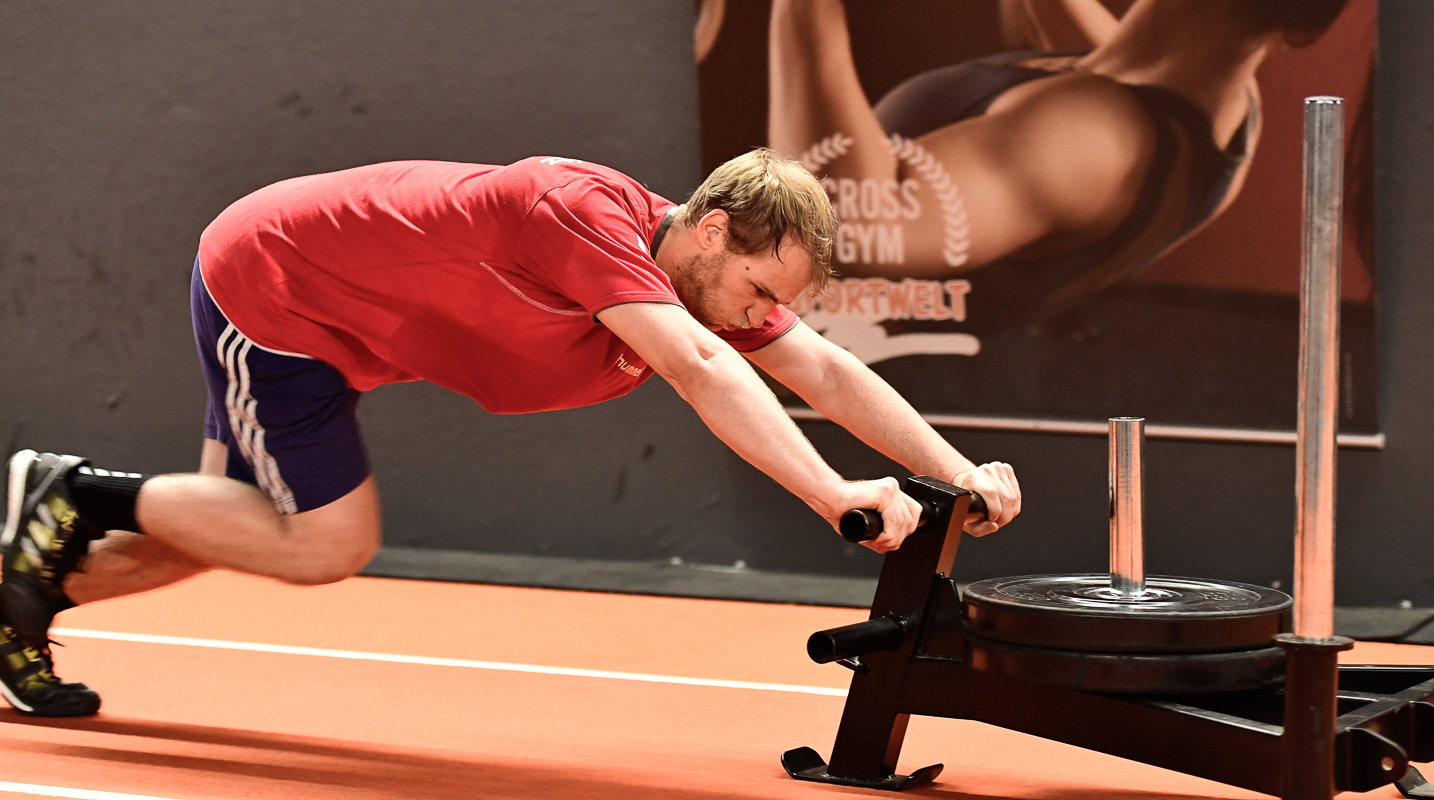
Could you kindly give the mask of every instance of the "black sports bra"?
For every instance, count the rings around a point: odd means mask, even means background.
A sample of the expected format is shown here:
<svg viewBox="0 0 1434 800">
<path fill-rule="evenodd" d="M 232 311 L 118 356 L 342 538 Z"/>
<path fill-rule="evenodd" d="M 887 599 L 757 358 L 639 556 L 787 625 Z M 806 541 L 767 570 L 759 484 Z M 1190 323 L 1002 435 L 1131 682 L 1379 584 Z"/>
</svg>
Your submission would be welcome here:
<svg viewBox="0 0 1434 800">
<path fill-rule="evenodd" d="M 979 317 L 1016 315 L 1026 320 L 1058 311 L 1088 292 L 1139 272 L 1177 241 L 1213 216 L 1229 193 L 1234 179 L 1246 159 L 1249 135 L 1257 120 L 1257 106 L 1252 102 L 1245 126 L 1224 150 L 1213 141 L 1209 117 L 1176 92 L 1149 85 L 1127 85 L 1156 126 L 1157 139 L 1154 157 L 1130 214 L 1115 231 L 1100 241 L 1053 258 L 1037 260 L 1002 259 L 967 274 L 972 283 L 972 323 L 981 326 Z M 886 131 L 912 139 L 958 121 L 982 115 L 997 98 L 1015 86 L 1065 72 L 1024 65 L 1019 62 L 1080 54 L 1017 50 L 921 73 L 897 86 L 878 103 L 875 110 Z M 1190 186 L 1180 226 L 1134 254 L 1122 252 L 1152 224 L 1181 146 L 1188 150 Z M 1096 287 L 1077 281 L 1099 270 L 1113 272 Z M 1110 261 L 1119 254 L 1124 262 L 1117 267 Z"/>
</svg>

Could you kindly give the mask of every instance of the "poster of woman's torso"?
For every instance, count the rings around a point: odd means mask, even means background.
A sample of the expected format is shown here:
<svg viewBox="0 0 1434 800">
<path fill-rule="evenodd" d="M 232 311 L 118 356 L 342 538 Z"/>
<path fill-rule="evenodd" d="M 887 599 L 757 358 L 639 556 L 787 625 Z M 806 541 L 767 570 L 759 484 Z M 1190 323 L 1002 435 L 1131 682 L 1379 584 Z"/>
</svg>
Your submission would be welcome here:
<svg viewBox="0 0 1434 800">
<path fill-rule="evenodd" d="M 833 254 L 837 276 L 825 294 L 792 304 L 807 324 L 870 364 L 927 416 L 1042 423 L 1140 416 L 1163 426 L 1293 431 L 1298 375 L 1303 100 L 1318 94 L 1344 98 L 1345 136 L 1340 426 L 1344 432 L 1376 432 L 1371 126 L 1375 0 L 850 0 L 698 0 L 697 40 L 705 169 L 759 144 L 798 158 L 822 180 L 842 221 Z"/>
</svg>

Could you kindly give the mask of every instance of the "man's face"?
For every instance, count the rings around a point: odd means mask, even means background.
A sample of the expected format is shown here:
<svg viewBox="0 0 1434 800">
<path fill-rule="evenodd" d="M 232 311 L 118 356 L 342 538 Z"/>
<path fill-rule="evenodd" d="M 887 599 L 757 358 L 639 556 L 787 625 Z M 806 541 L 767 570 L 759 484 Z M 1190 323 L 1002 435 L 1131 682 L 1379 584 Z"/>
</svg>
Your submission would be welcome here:
<svg viewBox="0 0 1434 800">
<path fill-rule="evenodd" d="M 698 322 L 713 331 L 759 327 L 776 305 L 792 302 L 808 287 L 811 273 L 811 256 L 789 237 L 784 240 L 778 253 L 767 251 L 758 255 L 744 255 L 731 252 L 723 245 L 694 255 L 670 276 L 679 298 Z"/>
</svg>

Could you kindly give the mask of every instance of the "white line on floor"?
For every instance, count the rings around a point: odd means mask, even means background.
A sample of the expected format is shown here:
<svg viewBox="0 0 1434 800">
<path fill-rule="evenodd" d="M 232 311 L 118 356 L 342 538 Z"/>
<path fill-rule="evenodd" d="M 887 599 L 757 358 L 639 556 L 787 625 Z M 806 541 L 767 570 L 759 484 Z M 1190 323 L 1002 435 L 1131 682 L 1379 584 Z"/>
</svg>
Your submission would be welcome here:
<svg viewBox="0 0 1434 800">
<path fill-rule="evenodd" d="M 845 689 L 784 684 L 685 677 L 448 658 L 388 654 L 332 649 L 215 640 L 198 638 L 60 628 L 54 628 L 51 635 L 62 639 L 66 637 L 284 654 L 394 663 L 427 665 L 563 676 L 596 678 L 654 683 L 741 689 L 845 697 Z"/>
<path fill-rule="evenodd" d="M 0 781 L 0 793 L 12 793 L 78 800 L 168 800 L 170 799 L 152 796 L 39 785 Z"/>
</svg>

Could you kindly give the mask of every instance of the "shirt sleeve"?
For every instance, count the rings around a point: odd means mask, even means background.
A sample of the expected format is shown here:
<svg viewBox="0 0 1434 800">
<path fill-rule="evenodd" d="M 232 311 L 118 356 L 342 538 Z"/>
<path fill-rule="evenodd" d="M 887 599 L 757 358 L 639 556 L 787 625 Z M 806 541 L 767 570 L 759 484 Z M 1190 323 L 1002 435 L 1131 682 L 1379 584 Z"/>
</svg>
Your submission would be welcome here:
<svg viewBox="0 0 1434 800">
<path fill-rule="evenodd" d="M 652 213 L 615 186 L 593 178 L 580 178 L 545 193 L 529 212 L 520 231 L 516 261 L 537 278 L 593 315 L 611 306 L 634 302 L 658 302 L 682 305 L 668 278 L 651 258 L 648 223 Z M 785 306 L 776 306 L 761 326 L 749 329 L 717 332 L 720 337 L 739 352 L 750 352 L 763 347 L 793 328 L 799 317 Z"/>
<path fill-rule="evenodd" d="M 656 265 L 649 253 L 647 223 L 651 215 L 618 188 L 593 178 L 581 178 L 546 192 L 524 218 L 514 259 L 537 278 L 593 315 L 610 306 L 633 302 L 680 303 L 666 275 Z"/>
</svg>

